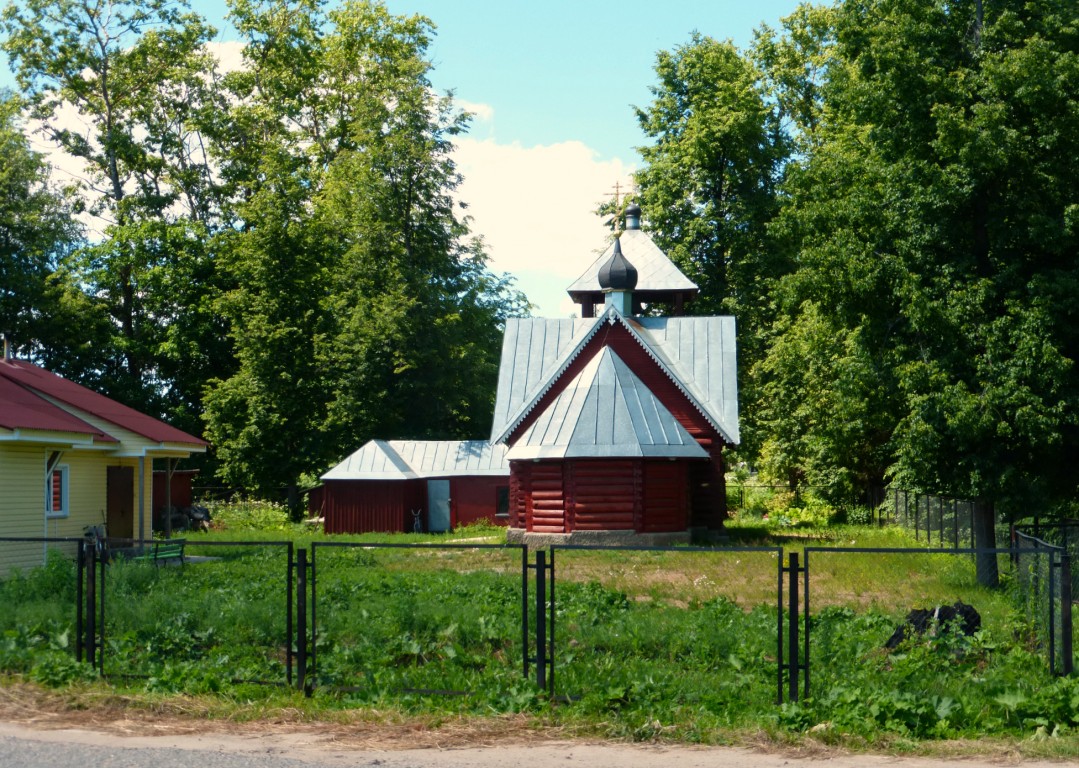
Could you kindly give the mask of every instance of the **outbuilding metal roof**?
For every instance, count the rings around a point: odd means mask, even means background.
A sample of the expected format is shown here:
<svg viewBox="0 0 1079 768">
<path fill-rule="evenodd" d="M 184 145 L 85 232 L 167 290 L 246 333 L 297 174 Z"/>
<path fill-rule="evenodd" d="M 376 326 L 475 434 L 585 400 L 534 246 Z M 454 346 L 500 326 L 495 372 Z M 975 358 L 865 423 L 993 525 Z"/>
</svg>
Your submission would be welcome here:
<svg viewBox="0 0 1079 768">
<path fill-rule="evenodd" d="M 321 480 L 399 480 L 470 475 L 509 476 L 509 468 L 506 456 L 506 446 L 493 444 L 484 440 L 457 441 L 371 440 L 322 476 Z"/>
<path fill-rule="evenodd" d="M 605 457 L 674 457 L 707 458 L 708 454 L 703 449 L 614 351 L 607 347 L 593 358 L 514 443 L 506 455 L 510 459 Z"/>
<path fill-rule="evenodd" d="M 626 318 L 614 307 L 609 307 L 598 319 L 550 320 L 538 318 L 512 318 L 506 321 L 491 442 L 503 442 L 533 409 L 595 334 L 607 323 L 622 323 L 662 370 L 724 438 L 731 444 L 739 443 L 735 321 L 733 317 Z"/>
<path fill-rule="evenodd" d="M 638 294 L 652 292 L 678 292 L 696 294 L 698 286 L 686 277 L 651 239 L 644 231 L 637 229 L 628 229 L 621 234 L 619 241 L 624 258 L 637 269 L 638 278 L 634 292 Z M 580 294 L 601 292 L 601 288 L 598 277 L 600 269 L 611 257 L 614 251 L 614 241 L 605 250 L 581 275 L 567 290 L 573 296 Z"/>
</svg>

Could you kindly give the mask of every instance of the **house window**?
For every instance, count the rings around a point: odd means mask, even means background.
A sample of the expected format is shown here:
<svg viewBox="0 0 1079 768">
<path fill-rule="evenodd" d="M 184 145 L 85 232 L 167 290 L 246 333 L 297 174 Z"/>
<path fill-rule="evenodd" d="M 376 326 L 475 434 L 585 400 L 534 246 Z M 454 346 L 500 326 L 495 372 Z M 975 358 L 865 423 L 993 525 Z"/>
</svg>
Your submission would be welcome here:
<svg viewBox="0 0 1079 768">
<path fill-rule="evenodd" d="M 50 517 L 67 517 L 69 513 L 69 500 L 68 487 L 69 467 L 65 465 L 56 465 L 46 474 L 45 501 L 46 514 Z"/>
<path fill-rule="evenodd" d="M 500 518 L 509 517 L 509 486 L 498 486 L 496 489 L 496 517 Z"/>
</svg>

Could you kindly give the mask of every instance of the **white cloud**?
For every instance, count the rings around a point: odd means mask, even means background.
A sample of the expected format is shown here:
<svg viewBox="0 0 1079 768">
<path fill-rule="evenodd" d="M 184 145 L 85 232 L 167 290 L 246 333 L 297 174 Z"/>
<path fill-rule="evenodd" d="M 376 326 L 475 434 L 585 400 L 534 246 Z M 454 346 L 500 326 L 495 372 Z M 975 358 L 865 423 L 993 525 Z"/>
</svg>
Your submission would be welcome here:
<svg viewBox="0 0 1079 768">
<path fill-rule="evenodd" d="M 530 147 L 465 138 L 458 141 L 455 159 L 464 179 L 457 197 L 468 206 L 465 212 L 473 218 L 472 231 L 484 237 L 493 272 L 510 272 L 518 277 L 518 285 L 538 307 L 538 315 L 557 316 L 568 314 L 572 309 L 564 288 L 573 282 L 607 244 L 608 231 L 594 211 L 604 201 L 612 198 L 616 183 L 626 190 L 633 167 L 621 160 L 599 161 L 595 152 L 578 140 Z M 552 281 L 561 281 L 559 289 L 552 288 Z"/>
<path fill-rule="evenodd" d="M 454 104 L 460 109 L 471 114 L 473 119 L 473 125 L 480 123 L 491 124 L 494 120 L 494 108 L 488 104 L 477 102 L 472 102 L 459 99 L 455 99 Z"/>
</svg>

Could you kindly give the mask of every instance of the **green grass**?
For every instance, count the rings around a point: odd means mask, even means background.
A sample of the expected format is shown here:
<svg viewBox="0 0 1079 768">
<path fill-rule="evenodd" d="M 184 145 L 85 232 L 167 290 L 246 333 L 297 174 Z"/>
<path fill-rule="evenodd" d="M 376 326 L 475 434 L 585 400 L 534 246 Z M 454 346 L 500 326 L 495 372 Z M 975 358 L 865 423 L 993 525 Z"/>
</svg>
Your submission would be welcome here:
<svg viewBox="0 0 1079 768">
<path fill-rule="evenodd" d="M 139 696 L 214 696 L 240 710 L 263 711 L 283 703 L 322 718 L 330 712 L 381 712 L 383 716 L 522 717 L 607 737 L 713 743 L 764 732 L 779 740 L 812 737 L 850 746 L 996 737 L 1074 739 L 1079 723 L 1079 681 L 1052 679 L 1035 633 L 1007 589 L 989 590 L 977 585 L 969 556 L 812 552 L 811 560 L 812 697 L 777 706 L 777 552 L 682 548 L 677 551 L 556 550 L 555 701 L 549 701 L 522 672 L 520 554 L 514 549 L 378 547 L 384 544 L 504 542 L 503 529 L 478 526 L 445 535 L 383 534 L 332 538 L 305 524 L 293 525 L 280 508 L 215 509 L 213 532 L 187 535 L 189 562 L 184 568 L 117 562 L 107 568 L 106 672 L 111 684 Z M 58 556 L 45 567 L 0 584 L 0 670 L 52 686 L 81 685 L 94 673 L 73 661 L 74 566 Z M 273 546 L 227 546 L 229 542 L 253 540 L 360 544 L 354 547 L 318 547 L 317 666 L 313 699 L 297 699 L 283 687 L 289 639 L 285 627 L 285 549 Z M 731 545 L 781 547 L 804 554 L 804 547 L 918 547 L 903 530 L 853 526 L 775 530 L 743 523 L 730 526 Z M 892 654 L 882 648 L 907 610 L 958 600 L 973 604 L 983 616 L 983 629 L 973 638 L 938 637 L 913 641 Z"/>
</svg>

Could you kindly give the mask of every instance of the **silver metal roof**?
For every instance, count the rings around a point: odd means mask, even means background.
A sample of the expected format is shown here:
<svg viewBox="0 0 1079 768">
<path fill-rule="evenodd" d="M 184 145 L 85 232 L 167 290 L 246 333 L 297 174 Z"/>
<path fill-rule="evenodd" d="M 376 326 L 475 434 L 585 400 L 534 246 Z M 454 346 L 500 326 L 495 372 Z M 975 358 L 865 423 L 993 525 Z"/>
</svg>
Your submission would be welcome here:
<svg viewBox="0 0 1079 768">
<path fill-rule="evenodd" d="M 613 350 L 604 347 L 533 422 L 507 453 L 507 459 L 598 457 L 674 457 L 707 458 L 706 452 Z"/>
<path fill-rule="evenodd" d="M 686 277 L 651 239 L 643 230 L 629 228 L 620 235 L 620 245 L 624 256 L 638 271 L 638 279 L 634 292 L 661 291 L 696 291 L 699 287 Z M 612 257 L 614 246 L 613 240 L 605 250 L 581 275 L 567 290 L 570 294 L 602 291 L 598 278 L 599 269 Z"/>
<path fill-rule="evenodd" d="M 532 410 L 594 335 L 606 324 L 618 322 L 624 325 L 667 375 L 729 443 L 739 443 L 735 321 L 733 317 L 626 318 L 613 307 L 608 307 L 599 318 L 571 320 L 550 320 L 533 318 L 508 320 L 504 336 L 491 442 L 503 442 Z"/>
<path fill-rule="evenodd" d="M 506 447 L 483 440 L 459 441 L 371 440 L 321 477 L 324 480 L 398 480 L 469 475 L 509 476 L 509 468 L 506 456 Z"/>
</svg>

